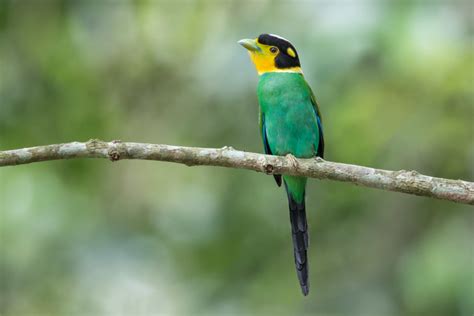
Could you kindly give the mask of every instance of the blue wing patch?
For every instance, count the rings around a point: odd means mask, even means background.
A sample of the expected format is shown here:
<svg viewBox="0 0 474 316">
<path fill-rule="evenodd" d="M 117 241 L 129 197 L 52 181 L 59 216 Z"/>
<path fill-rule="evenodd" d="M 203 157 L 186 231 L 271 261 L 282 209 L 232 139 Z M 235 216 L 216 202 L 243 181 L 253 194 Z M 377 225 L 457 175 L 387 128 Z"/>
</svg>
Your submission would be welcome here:
<svg viewBox="0 0 474 316">
<path fill-rule="evenodd" d="M 324 138 L 322 124 L 320 116 L 316 113 L 315 113 L 316 115 L 319 132 L 319 145 L 317 151 L 317 156 L 324 158 Z"/>
</svg>

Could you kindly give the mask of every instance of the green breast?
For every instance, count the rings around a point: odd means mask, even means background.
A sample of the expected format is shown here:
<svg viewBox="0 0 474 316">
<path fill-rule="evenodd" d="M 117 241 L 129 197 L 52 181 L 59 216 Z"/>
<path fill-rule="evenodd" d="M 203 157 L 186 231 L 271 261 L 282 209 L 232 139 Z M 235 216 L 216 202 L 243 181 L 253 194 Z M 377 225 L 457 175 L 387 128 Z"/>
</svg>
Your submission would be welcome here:
<svg viewBox="0 0 474 316">
<path fill-rule="evenodd" d="M 272 73 L 266 73 L 260 76 L 257 92 L 262 116 L 264 114 L 267 139 L 272 153 L 276 155 L 285 155 L 290 153 L 297 157 L 307 158 L 315 156 L 317 151 L 319 140 L 319 132 L 315 113 L 311 99 L 311 92 L 303 76 L 298 73 L 282 73 L 274 72 Z"/>
</svg>

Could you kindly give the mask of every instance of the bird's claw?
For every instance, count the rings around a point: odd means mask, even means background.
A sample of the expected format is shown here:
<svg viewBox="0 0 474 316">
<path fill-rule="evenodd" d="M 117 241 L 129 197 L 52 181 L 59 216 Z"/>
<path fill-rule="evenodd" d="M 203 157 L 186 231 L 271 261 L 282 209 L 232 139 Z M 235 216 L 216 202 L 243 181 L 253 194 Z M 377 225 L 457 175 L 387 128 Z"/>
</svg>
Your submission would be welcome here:
<svg viewBox="0 0 474 316">
<path fill-rule="evenodd" d="M 225 150 L 236 150 L 231 146 L 224 146 L 220 149 Z"/>
<path fill-rule="evenodd" d="M 295 156 L 291 154 L 287 154 L 286 157 L 290 165 L 295 168 L 298 168 L 299 164 Z"/>
</svg>

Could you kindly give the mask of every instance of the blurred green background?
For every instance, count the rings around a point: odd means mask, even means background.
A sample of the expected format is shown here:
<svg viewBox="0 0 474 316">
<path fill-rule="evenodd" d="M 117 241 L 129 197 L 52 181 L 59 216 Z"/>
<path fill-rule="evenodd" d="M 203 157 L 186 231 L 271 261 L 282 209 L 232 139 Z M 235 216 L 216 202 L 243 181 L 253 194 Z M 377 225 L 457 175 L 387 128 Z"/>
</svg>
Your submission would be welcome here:
<svg viewBox="0 0 474 316">
<path fill-rule="evenodd" d="M 393 170 L 414 169 L 428 175 L 473 181 L 474 26 L 472 1 L 386 1 L 202 1 L 0 1 L 0 150 L 94 138 L 208 147 L 232 146 L 245 151 L 263 152 L 257 125 L 256 73 L 244 49 L 235 42 L 267 31 L 287 37 L 298 48 L 305 74 L 319 100 L 324 118 L 327 159 Z M 294 268 L 286 196 L 269 176 L 247 171 L 140 161 L 122 161 L 115 163 L 97 159 L 48 162 L 0 169 L 0 315 L 268 315 L 472 315 L 474 310 L 474 211 L 470 206 L 325 181 L 310 180 L 307 202 L 311 235 L 310 260 L 311 293 L 305 299 L 300 293 Z"/>
</svg>

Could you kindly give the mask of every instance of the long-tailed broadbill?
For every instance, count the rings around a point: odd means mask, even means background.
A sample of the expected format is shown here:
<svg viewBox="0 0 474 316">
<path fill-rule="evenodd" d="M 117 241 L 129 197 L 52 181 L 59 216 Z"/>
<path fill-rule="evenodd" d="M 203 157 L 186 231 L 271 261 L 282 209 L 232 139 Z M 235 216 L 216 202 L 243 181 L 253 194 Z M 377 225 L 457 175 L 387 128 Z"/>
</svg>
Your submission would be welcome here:
<svg viewBox="0 0 474 316">
<path fill-rule="evenodd" d="M 243 39 L 238 42 L 247 50 L 259 76 L 257 91 L 259 107 L 259 125 L 265 153 L 271 155 L 287 156 L 296 163 L 295 157 L 299 158 L 324 157 L 324 143 L 321 114 L 312 90 L 304 78 L 297 51 L 289 41 L 279 36 L 271 34 L 262 34 L 254 39 Z M 293 244 L 294 259 L 298 277 L 302 291 L 305 296 L 309 293 L 308 267 L 308 247 L 309 243 L 305 204 L 305 192 L 307 177 L 273 175 L 279 187 L 283 181 L 286 191 L 288 200 Z"/>
</svg>

